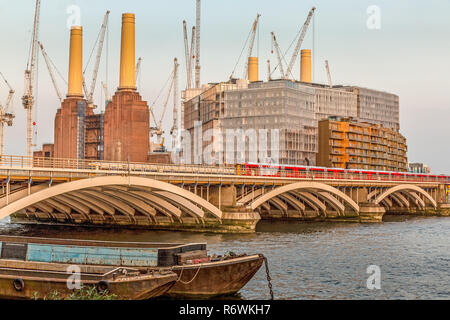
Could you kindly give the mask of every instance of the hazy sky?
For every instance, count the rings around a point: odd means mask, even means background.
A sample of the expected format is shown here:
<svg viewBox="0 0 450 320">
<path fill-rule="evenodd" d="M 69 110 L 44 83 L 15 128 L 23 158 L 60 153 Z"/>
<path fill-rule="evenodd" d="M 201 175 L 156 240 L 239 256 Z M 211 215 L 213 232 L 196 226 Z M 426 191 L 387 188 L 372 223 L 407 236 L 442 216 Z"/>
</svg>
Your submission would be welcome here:
<svg viewBox="0 0 450 320">
<path fill-rule="evenodd" d="M 437 173 L 450 173 L 450 18 L 450 1 L 444 0 L 415 1 L 411 0 L 373 0 L 369 1 L 303 0 L 203 0 L 202 7 L 201 51 L 202 83 L 226 81 L 234 68 L 256 14 L 261 13 L 259 33 L 255 47 L 260 57 L 260 78 L 267 79 L 266 60 L 270 59 L 275 64 L 276 56 L 271 53 L 270 31 L 275 31 L 282 50 L 286 50 L 299 30 L 312 6 L 317 6 L 314 22 L 303 44 L 303 48 L 314 48 L 314 81 L 327 83 L 324 60 L 329 60 L 334 84 L 352 84 L 391 92 L 400 96 L 400 111 L 401 133 L 407 137 L 409 148 L 408 157 L 411 162 L 425 162 Z M 180 88 L 184 88 L 186 82 L 182 20 L 187 19 L 189 30 L 195 22 L 195 0 L 168 0 L 164 1 L 142 0 L 42 0 L 40 38 L 51 58 L 66 79 L 67 75 L 69 32 L 66 26 L 69 15 L 66 8 L 76 4 L 81 10 L 81 23 L 84 28 L 84 62 L 86 63 L 98 34 L 105 11 L 110 9 L 108 88 L 113 92 L 118 84 L 119 68 L 121 13 L 136 12 L 136 55 L 144 57 L 138 89 L 145 100 L 153 102 L 172 71 L 174 57 L 178 57 L 181 67 Z M 14 127 L 6 129 L 6 154 L 25 154 L 25 114 L 20 99 L 23 93 L 23 74 L 26 64 L 34 14 L 34 0 L 0 1 L 0 68 L 16 91 L 14 106 L 16 116 Z M 37 116 L 37 145 L 53 141 L 53 121 L 59 103 L 43 60 L 40 55 L 39 70 Z M 368 29 L 367 22 L 370 15 L 366 11 L 372 4 L 380 8 L 380 29 Z M 95 97 L 96 103 L 101 106 L 104 98 L 99 81 L 106 81 L 106 59 L 102 60 Z M 0 82 L 0 101 L 4 102 L 7 95 L 7 88 Z M 65 83 L 58 76 L 58 84 L 62 92 L 66 92 Z M 243 72 L 242 58 L 235 75 L 241 76 Z M 171 115 L 168 111 L 165 128 L 170 128 Z M 299 74 L 297 62 L 293 75 Z M 313 47 L 313 29 L 316 43 Z"/>
</svg>

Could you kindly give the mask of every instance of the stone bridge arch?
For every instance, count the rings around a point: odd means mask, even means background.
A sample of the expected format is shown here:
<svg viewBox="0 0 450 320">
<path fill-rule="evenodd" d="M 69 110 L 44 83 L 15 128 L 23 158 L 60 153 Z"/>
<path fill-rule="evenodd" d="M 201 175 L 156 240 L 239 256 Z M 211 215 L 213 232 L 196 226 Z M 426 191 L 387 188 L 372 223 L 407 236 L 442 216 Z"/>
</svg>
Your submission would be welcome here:
<svg viewBox="0 0 450 320">
<path fill-rule="evenodd" d="M 325 193 L 327 193 L 331 196 L 335 196 L 341 199 L 357 213 L 359 213 L 360 208 L 358 204 L 351 198 L 336 188 L 323 183 L 317 182 L 303 181 L 279 187 L 268 192 L 260 196 L 252 202 L 249 206 L 253 211 L 257 208 L 268 201 L 276 197 L 292 192 L 307 192 L 320 197 Z"/>
<path fill-rule="evenodd" d="M 175 185 L 149 178 L 126 176 L 107 176 L 79 180 L 51 186 L 45 185 L 39 185 L 32 187 L 29 195 L 27 190 L 18 191 L 10 200 L 7 206 L 5 199 L 0 199 L 0 220 L 21 210 L 34 207 L 43 203 L 48 207 L 70 208 L 75 211 L 85 214 L 87 208 L 93 211 L 102 212 L 111 214 L 111 210 L 114 209 L 133 219 L 134 214 L 137 210 L 150 217 L 154 217 L 156 213 L 155 208 L 162 210 L 164 214 L 172 216 L 179 219 L 181 215 L 181 209 L 188 214 L 198 219 L 203 219 L 206 212 L 218 219 L 221 220 L 223 215 L 222 211 L 206 200 L 189 191 Z"/>
<path fill-rule="evenodd" d="M 434 208 L 437 208 L 437 203 L 432 197 L 432 196 L 423 189 L 415 185 L 406 184 L 402 184 L 402 185 L 395 186 L 385 191 L 376 197 L 374 201 L 375 204 L 378 204 L 389 196 L 394 194 L 403 192 L 406 193 L 417 193 L 422 195 L 432 204 Z M 410 196 L 413 197 L 415 196 Z"/>
</svg>

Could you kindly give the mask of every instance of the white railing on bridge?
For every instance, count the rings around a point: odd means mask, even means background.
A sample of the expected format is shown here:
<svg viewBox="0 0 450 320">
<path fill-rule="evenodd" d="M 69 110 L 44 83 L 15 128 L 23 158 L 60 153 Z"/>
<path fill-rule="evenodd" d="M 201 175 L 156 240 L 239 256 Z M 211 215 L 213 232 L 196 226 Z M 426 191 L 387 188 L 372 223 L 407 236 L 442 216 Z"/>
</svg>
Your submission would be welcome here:
<svg viewBox="0 0 450 320">
<path fill-rule="evenodd" d="M 450 177 L 443 175 L 428 175 L 408 173 L 403 172 L 399 173 L 395 172 L 390 173 L 374 171 L 370 173 L 366 173 L 362 170 L 356 173 L 350 171 L 340 172 L 331 169 L 323 168 L 319 171 L 311 169 L 294 171 L 291 169 L 286 170 L 281 168 L 263 166 L 233 165 L 221 166 L 166 164 L 112 161 L 96 160 L 89 160 L 36 157 L 16 156 L 4 155 L 0 157 L 0 169 L 12 169 L 35 170 L 42 168 L 47 170 L 49 169 L 62 170 L 82 170 L 96 172 L 106 172 L 111 171 L 137 174 L 142 173 L 158 173 L 220 175 L 232 175 L 273 178 L 313 179 L 332 180 L 362 180 L 366 181 L 413 182 L 434 182 L 450 185 Z"/>
<path fill-rule="evenodd" d="M 234 175 L 236 171 L 234 166 L 219 166 L 164 164 L 132 162 L 108 161 L 100 160 L 78 159 L 49 158 L 41 157 L 11 156 L 4 155 L 0 157 L 0 168 L 29 169 L 37 169 L 41 168 L 48 169 L 86 170 L 93 171 L 118 171 L 134 173 L 145 172 L 161 172 L 180 173 L 203 174 Z"/>
</svg>

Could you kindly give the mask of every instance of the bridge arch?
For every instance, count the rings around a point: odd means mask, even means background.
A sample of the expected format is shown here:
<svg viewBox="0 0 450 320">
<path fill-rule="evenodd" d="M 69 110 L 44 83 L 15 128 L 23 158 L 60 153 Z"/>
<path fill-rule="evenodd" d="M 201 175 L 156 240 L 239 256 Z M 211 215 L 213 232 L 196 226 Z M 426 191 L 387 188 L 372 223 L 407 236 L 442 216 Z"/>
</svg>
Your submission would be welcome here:
<svg viewBox="0 0 450 320">
<path fill-rule="evenodd" d="M 435 207 L 433 208 L 437 208 L 437 204 L 435 200 L 423 189 L 417 186 L 408 184 L 403 184 L 391 188 L 385 191 L 377 197 L 374 201 L 375 204 L 379 204 L 381 201 L 390 195 L 400 192 L 406 192 L 410 191 L 415 192 L 421 194 L 428 199 L 430 203 Z"/>
<path fill-rule="evenodd" d="M 261 196 L 251 203 L 250 208 L 254 210 L 264 203 L 268 201 L 273 198 L 288 192 L 297 191 L 302 191 L 302 190 L 312 192 L 313 194 L 317 192 L 327 192 L 336 196 L 342 199 L 359 214 L 359 205 L 352 199 L 344 193 L 339 190 L 338 189 L 323 183 L 315 182 L 304 181 L 295 183 L 276 188 Z"/>
<path fill-rule="evenodd" d="M 32 193 L 21 198 L 16 199 L 0 209 L 0 220 L 16 212 L 39 203 L 45 200 L 62 196 L 71 192 L 87 191 L 92 190 L 98 190 L 99 187 L 116 186 L 141 187 L 150 195 L 154 196 L 156 194 L 151 192 L 162 191 L 175 195 L 171 200 L 176 202 L 179 197 L 189 200 L 192 203 L 201 207 L 206 210 L 218 219 L 222 219 L 222 211 L 209 202 L 193 193 L 175 185 L 149 178 L 126 176 L 107 176 L 105 177 L 98 177 L 73 181 L 51 186 L 35 188 L 36 192 Z M 182 206 L 186 204 L 180 201 L 179 205 Z M 190 212 L 193 212 L 192 207 Z"/>
</svg>

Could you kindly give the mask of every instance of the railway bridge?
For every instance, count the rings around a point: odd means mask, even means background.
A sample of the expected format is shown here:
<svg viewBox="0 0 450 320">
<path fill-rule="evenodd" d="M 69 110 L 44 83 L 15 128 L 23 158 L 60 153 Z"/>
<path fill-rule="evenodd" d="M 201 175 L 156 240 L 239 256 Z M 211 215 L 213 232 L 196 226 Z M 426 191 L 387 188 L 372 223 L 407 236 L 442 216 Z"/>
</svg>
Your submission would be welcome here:
<svg viewBox="0 0 450 320">
<path fill-rule="evenodd" d="M 245 172 L 234 167 L 218 167 L 132 163 L 63 159 L 31 158 L 16 156 L 0 156 L 0 219 L 10 216 L 12 222 L 25 223 L 81 225 L 88 226 L 119 226 L 137 228 L 222 232 L 253 232 L 260 219 L 278 219 L 369 222 L 381 222 L 384 214 L 450 215 L 450 200 L 447 194 L 450 187 L 450 177 L 411 179 L 389 176 L 332 176 L 310 173 L 300 177 L 279 170 L 276 174 L 264 175 Z"/>
</svg>

